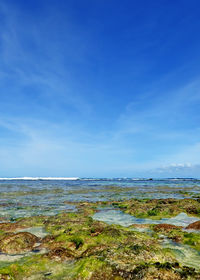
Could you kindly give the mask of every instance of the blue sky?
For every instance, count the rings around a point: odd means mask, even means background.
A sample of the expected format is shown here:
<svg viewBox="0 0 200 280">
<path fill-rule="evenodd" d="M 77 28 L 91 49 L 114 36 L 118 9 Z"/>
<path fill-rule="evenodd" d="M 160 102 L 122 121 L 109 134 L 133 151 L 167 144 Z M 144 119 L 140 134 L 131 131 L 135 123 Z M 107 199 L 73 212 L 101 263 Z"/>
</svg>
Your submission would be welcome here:
<svg viewBox="0 0 200 280">
<path fill-rule="evenodd" d="M 200 40 L 200 19 L 199 14 L 200 4 L 198 0 L 152 1 L 144 0 L 140 1 L 68 0 L 31 0 L 27 1 L 1 0 L 0 5 L 0 177 L 29 176 L 39 176 L 122 177 L 200 177 Z"/>
</svg>

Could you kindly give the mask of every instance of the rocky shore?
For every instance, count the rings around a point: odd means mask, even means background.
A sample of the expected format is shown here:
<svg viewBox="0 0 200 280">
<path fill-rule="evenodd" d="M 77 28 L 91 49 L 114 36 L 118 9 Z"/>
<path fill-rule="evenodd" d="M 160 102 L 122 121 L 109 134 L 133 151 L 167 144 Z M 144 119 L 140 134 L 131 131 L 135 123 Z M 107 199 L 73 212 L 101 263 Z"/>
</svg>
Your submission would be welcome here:
<svg viewBox="0 0 200 280">
<path fill-rule="evenodd" d="M 0 227 L 0 279 L 74 279 L 86 279 L 90 280 L 99 279 L 117 280 L 130 279 L 142 279 L 146 280 L 157 279 L 169 280 L 174 279 L 200 279 L 200 242 L 200 201 L 195 199 L 129 199 L 131 200 L 108 202 L 84 202 L 75 203 L 77 212 L 65 212 L 52 216 L 37 216 L 17 219 L 9 222 L 1 222 Z M 139 219 L 146 219 L 152 223 L 146 224 L 135 223 L 129 226 L 123 226 L 115 224 L 110 224 L 95 219 L 93 214 L 114 209 Z M 181 213 L 186 213 L 188 218 L 195 217 L 196 221 L 186 225 L 184 221 L 180 220 L 178 225 L 161 222 L 163 218 L 170 220 Z M 182 257 L 178 256 L 178 250 Z M 187 264 L 187 258 L 191 260 Z M 190 253 L 194 255 L 186 256 Z"/>
</svg>

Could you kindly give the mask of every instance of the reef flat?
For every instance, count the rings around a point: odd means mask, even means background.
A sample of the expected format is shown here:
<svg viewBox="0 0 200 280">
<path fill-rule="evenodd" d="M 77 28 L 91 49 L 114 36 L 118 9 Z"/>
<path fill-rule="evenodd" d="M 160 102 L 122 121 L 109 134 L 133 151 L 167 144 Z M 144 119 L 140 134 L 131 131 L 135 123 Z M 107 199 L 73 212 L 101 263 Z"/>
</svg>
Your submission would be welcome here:
<svg viewBox="0 0 200 280">
<path fill-rule="evenodd" d="M 176 180 L 172 179 L 162 180 L 103 179 L 76 179 L 78 180 L 56 181 L 27 180 L 0 181 L 1 194 L 0 199 L 0 279 L 29 280 L 59 279 L 89 280 L 100 279 L 104 280 L 142 279 L 146 280 L 157 279 L 163 280 L 178 279 L 200 279 L 200 180 Z"/>
<path fill-rule="evenodd" d="M 103 279 L 113 279 L 117 280 L 128 279 L 200 279 L 200 201 L 196 199 L 131 199 L 123 201 L 83 202 L 72 202 L 76 207 L 76 212 L 68 212 L 64 211 L 55 215 L 42 215 L 18 218 L 10 221 L 0 223 L 0 279 Z M 116 211 L 118 216 L 113 215 L 113 220 L 108 220 L 109 212 Z M 120 223 L 119 214 L 122 218 Z"/>
</svg>

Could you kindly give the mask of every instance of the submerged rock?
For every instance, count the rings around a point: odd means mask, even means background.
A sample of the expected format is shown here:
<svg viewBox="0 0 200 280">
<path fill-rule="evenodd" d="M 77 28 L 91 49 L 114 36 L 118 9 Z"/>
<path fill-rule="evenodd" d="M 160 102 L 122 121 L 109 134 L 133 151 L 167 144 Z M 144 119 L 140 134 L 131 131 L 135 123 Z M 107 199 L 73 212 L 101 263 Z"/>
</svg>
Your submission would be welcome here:
<svg viewBox="0 0 200 280">
<path fill-rule="evenodd" d="M 12 234 L 8 234 L 4 237 L 1 239 L 0 246 L 0 251 L 4 253 L 11 254 L 19 254 L 27 252 L 32 250 L 34 246 L 39 240 L 40 239 L 36 236 L 28 232 L 18 232 L 20 233 Z"/>
<path fill-rule="evenodd" d="M 200 230 L 200 221 L 196 221 L 196 222 L 190 224 L 185 228 L 187 229 L 191 229 Z"/>
</svg>

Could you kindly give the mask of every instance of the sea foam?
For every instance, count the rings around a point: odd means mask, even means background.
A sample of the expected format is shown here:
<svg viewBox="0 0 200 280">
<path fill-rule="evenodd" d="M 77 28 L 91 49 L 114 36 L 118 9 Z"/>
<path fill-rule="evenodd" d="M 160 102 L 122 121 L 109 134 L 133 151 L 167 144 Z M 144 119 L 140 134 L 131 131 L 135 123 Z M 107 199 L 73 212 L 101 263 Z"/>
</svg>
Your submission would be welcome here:
<svg viewBox="0 0 200 280">
<path fill-rule="evenodd" d="M 0 178 L 0 180 L 77 180 L 80 178 L 78 177 L 15 177 L 11 178 Z"/>
</svg>

